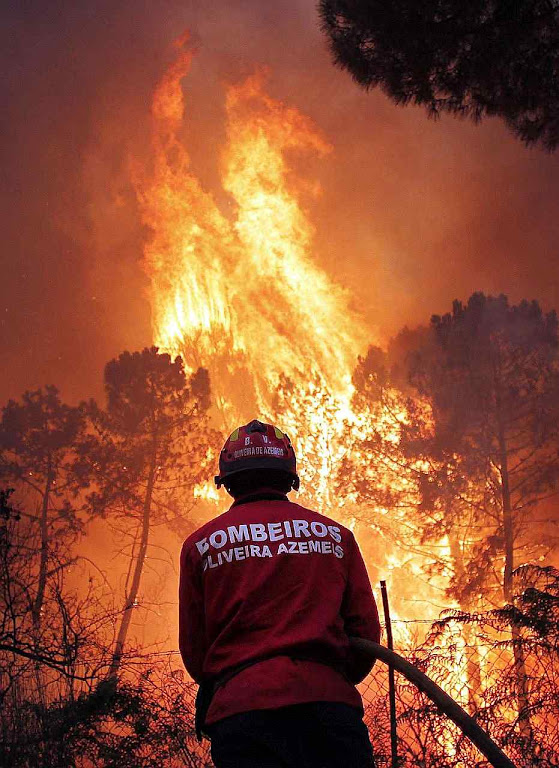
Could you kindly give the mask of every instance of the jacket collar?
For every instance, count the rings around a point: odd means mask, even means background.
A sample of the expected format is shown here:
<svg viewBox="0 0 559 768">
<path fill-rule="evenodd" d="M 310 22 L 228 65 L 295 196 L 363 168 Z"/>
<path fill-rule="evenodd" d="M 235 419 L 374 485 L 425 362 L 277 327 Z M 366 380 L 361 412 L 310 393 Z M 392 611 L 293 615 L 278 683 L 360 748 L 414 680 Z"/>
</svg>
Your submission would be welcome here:
<svg viewBox="0 0 559 768">
<path fill-rule="evenodd" d="M 243 504 L 261 501 L 289 501 L 288 496 L 272 489 L 264 489 L 266 488 L 238 497 L 231 506 L 231 508 Z"/>
</svg>

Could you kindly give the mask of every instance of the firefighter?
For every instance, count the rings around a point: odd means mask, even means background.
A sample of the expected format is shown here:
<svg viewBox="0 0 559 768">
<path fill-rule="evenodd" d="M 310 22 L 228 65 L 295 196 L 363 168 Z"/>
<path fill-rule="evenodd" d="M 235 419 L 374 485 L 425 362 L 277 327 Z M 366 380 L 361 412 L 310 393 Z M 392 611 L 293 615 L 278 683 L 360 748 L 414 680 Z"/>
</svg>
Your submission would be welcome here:
<svg viewBox="0 0 559 768">
<path fill-rule="evenodd" d="M 196 705 L 196 732 L 210 737 L 212 758 L 216 768 L 337 768 L 373 766 L 373 758 L 360 695 L 355 686 L 370 672 L 373 662 L 351 650 L 348 637 L 355 636 L 379 642 L 380 628 L 377 609 L 360 550 L 351 531 L 333 520 L 290 501 L 286 495 L 299 487 L 295 454 L 289 438 L 277 427 L 255 420 L 233 431 L 221 451 L 216 486 L 223 486 L 235 500 L 229 510 L 204 525 L 186 540 L 181 551 L 179 601 L 179 644 L 184 666 L 199 687 Z"/>
</svg>

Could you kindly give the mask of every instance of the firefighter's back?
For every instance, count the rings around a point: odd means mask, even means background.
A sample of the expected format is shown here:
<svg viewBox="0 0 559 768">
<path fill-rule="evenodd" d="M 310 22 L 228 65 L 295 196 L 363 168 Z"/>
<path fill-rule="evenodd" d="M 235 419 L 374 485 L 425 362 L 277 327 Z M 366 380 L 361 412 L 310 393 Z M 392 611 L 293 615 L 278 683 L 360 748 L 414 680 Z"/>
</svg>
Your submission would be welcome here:
<svg viewBox="0 0 559 768">
<path fill-rule="evenodd" d="M 345 766 L 349 757 L 354 765 L 370 766 L 371 750 L 363 720 L 362 702 L 355 685 L 371 667 L 351 655 L 349 635 L 379 640 L 378 614 L 363 561 L 351 531 L 334 520 L 289 501 L 286 494 L 298 486 L 293 449 L 288 437 L 274 426 L 253 422 L 232 432 L 220 455 L 220 473 L 215 483 L 224 485 L 236 501 L 228 511 L 211 521 L 188 538 L 182 549 L 179 617 L 181 653 L 187 670 L 200 686 L 198 722 L 212 738 L 212 756 L 217 768 L 260 766 Z"/>
</svg>

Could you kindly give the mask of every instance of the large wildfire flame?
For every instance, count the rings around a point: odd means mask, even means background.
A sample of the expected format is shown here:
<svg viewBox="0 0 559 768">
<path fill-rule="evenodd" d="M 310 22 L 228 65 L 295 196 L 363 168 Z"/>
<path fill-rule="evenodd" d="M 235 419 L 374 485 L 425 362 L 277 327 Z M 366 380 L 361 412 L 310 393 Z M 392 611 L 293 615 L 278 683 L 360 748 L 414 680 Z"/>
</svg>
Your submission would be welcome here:
<svg viewBox="0 0 559 768">
<path fill-rule="evenodd" d="M 262 73 L 229 87 L 226 100 L 227 143 L 222 156 L 222 183 L 233 204 L 234 215 L 228 218 L 192 172 L 187 151 L 178 137 L 185 113 L 182 81 L 189 71 L 192 56 L 185 35 L 176 42 L 177 56 L 159 83 L 153 96 L 153 168 L 137 185 L 143 220 L 152 232 L 145 249 L 145 266 L 151 280 L 151 296 L 155 342 L 160 348 L 183 357 L 187 369 L 202 365 L 210 369 L 214 399 L 223 432 L 256 415 L 276 419 L 292 435 L 302 460 L 300 470 L 308 499 L 352 525 L 351 497 L 343 499 L 344 510 L 331 493 L 331 480 L 348 449 L 367 473 L 367 458 L 357 446 L 367 438 L 367 417 L 353 411 L 351 374 L 371 335 L 361 318 L 349 309 L 347 295 L 317 264 L 312 256 L 313 228 L 301 204 L 303 196 L 317 190 L 298 176 L 288 161 L 296 153 L 327 154 L 332 149 L 307 117 L 266 95 Z M 379 414 L 376 428 L 395 429 Z M 390 510 L 376 508 L 375 513 L 386 516 Z"/>
<path fill-rule="evenodd" d="M 224 432 L 239 419 L 273 415 L 273 396 L 282 375 L 294 382 L 316 380 L 335 397 L 347 402 L 352 369 L 370 337 L 362 320 L 349 310 L 347 294 L 312 260 L 313 229 L 300 201 L 306 195 L 318 192 L 295 174 L 285 155 L 314 152 L 324 156 L 331 148 L 308 118 L 266 95 L 262 73 L 229 88 L 226 101 L 227 143 L 222 156 L 222 183 L 233 204 L 234 214 L 229 220 L 190 170 L 189 156 L 177 136 L 185 114 L 181 82 L 190 69 L 191 56 L 182 37 L 177 43 L 179 55 L 157 87 L 152 107 L 154 164 L 153 175 L 138 187 L 143 219 L 153 233 L 145 251 L 145 266 L 150 277 L 155 342 L 163 349 L 182 356 L 188 368 L 202 364 L 211 370 L 214 395 L 222 414 Z"/>
<path fill-rule="evenodd" d="M 307 117 L 266 95 L 262 73 L 229 87 L 226 100 L 227 143 L 222 156 L 222 183 L 233 204 L 234 214 L 228 219 L 192 172 L 189 157 L 179 137 L 185 113 L 182 81 L 189 71 L 192 56 L 185 35 L 176 42 L 177 56 L 159 83 L 153 96 L 153 168 L 137 185 L 143 220 L 152 232 L 145 249 L 145 266 L 151 281 L 151 297 L 155 343 L 164 350 L 181 355 L 188 369 L 201 365 L 209 368 L 218 417 L 224 432 L 255 415 L 278 420 L 296 442 L 305 496 L 321 509 L 331 510 L 352 526 L 351 502 L 342 511 L 331 493 L 331 481 L 351 441 L 366 439 L 367 421 L 352 409 L 352 372 L 371 335 L 361 318 L 349 309 L 347 295 L 317 264 L 312 256 L 313 228 L 300 202 L 305 194 L 316 192 L 308 182 L 298 177 L 288 159 L 295 153 L 327 154 L 332 149 Z M 357 462 L 360 458 L 359 450 L 353 449 Z"/>
<path fill-rule="evenodd" d="M 351 498 L 335 499 L 332 493 L 332 479 L 352 442 L 367 439 L 367 419 L 353 410 L 351 375 L 372 334 L 361 319 L 349 309 L 347 293 L 318 266 L 312 255 L 313 229 L 301 201 L 318 190 L 298 176 L 289 160 L 311 152 L 323 157 L 332 149 L 308 118 L 272 98 L 264 91 L 264 76 L 260 73 L 228 88 L 226 100 L 227 142 L 221 158 L 223 188 L 231 197 L 233 215 L 225 215 L 191 170 L 189 156 L 179 137 L 185 114 L 182 80 L 189 72 L 192 56 L 185 35 L 176 42 L 177 57 L 158 84 L 153 101 L 153 168 L 137 184 L 142 216 L 151 233 L 145 249 L 145 266 L 150 278 L 155 343 L 164 350 L 182 356 L 187 369 L 202 365 L 210 370 L 217 419 L 224 433 L 255 415 L 275 420 L 288 431 L 297 446 L 305 500 L 353 526 Z M 213 499 L 210 485 L 198 489 L 198 496 Z M 406 557 L 399 552 L 391 558 L 398 567 Z M 389 510 L 377 509 L 376 514 L 387 515 Z M 358 462 L 360 453 L 351 447 Z"/>
</svg>

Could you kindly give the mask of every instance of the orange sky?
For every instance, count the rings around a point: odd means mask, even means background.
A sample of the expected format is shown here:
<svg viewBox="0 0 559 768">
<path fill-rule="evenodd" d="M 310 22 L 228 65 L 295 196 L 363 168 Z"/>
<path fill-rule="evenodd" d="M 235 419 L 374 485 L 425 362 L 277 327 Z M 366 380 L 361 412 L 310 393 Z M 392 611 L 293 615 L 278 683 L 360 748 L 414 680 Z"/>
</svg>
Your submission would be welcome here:
<svg viewBox="0 0 559 768">
<path fill-rule="evenodd" d="M 27 389 L 55 382 L 70 401 L 100 394 L 103 363 L 126 348 L 138 348 L 151 342 L 150 314 L 141 259 L 144 238 L 129 172 L 130 158 L 148 158 L 149 106 L 152 90 L 171 57 L 170 43 L 187 27 L 198 50 L 185 89 L 187 113 L 183 139 L 192 159 L 192 168 L 226 213 L 228 198 L 219 186 L 218 166 L 224 139 L 224 87 L 261 66 L 268 67 L 271 96 L 295 106 L 314 121 L 335 149 L 328 157 L 305 161 L 305 173 L 322 184 L 322 197 L 308 202 L 309 215 L 316 228 L 315 255 L 318 263 L 349 290 L 372 332 L 386 339 L 403 325 L 429 321 L 430 314 L 447 310 L 454 298 L 465 298 L 475 290 L 539 299 L 546 309 L 558 306 L 559 156 L 524 148 L 495 119 L 478 127 L 448 117 L 434 123 L 420 109 L 395 107 L 379 92 L 363 93 L 346 74 L 333 69 L 312 2 L 290 1 L 263 3 L 259 0 L 201 2 L 41 2 L 4 4 L 0 21 L 5 92 L 2 101 L 2 246 L 1 345 L 5 374 L 1 386 L 2 401 Z"/>
</svg>

